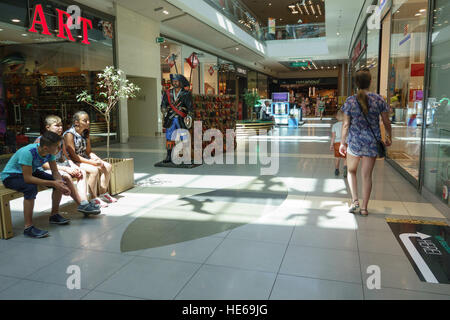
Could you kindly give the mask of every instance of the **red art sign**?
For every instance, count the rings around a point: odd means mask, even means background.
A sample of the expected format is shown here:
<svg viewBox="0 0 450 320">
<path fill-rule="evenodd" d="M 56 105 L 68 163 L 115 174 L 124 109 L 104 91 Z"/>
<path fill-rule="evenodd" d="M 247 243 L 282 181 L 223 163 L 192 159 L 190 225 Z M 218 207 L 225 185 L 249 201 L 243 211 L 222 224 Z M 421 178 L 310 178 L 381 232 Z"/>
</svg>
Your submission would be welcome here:
<svg viewBox="0 0 450 320">
<path fill-rule="evenodd" d="M 58 32 L 57 37 L 63 39 L 67 39 L 70 41 L 74 42 L 75 40 L 69 28 L 73 22 L 70 14 L 62 10 L 56 9 L 58 20 Z M 27 31 L 35 33 L 39 32 L 35 29 L 36 25 L 40 25 L 42 28 L 42 34 L 47 35 L 52 35 L 49 31 L 48 25 L 43 11 L 42 5 L 40 4 L 35 6 L 33 18 L 31 28 Z M 90 30 L 93 28 L 91 20 L 82 17 L 78 17 L 77 24 L 81 24 L 82 28 L 82 44 L 91 44 L 88 40 L 88 26 Z"/>
<path fill-rule="evenodd" d="M 208 71 L 211 77 L 214 73 L 214 69 L 213 66 L 210 66 L 209 70 Z"/>
</svg>

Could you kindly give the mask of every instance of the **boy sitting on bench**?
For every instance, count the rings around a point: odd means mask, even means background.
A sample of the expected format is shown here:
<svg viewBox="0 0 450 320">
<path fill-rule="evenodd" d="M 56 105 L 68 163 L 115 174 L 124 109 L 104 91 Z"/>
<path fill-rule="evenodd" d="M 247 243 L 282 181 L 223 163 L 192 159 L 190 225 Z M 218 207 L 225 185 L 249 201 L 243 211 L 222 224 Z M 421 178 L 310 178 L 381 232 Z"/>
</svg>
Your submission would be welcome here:
<svg viewBox="0 0 450 320">
<path fill-rule="evenodd" d="M 65 179 L 71 179 L 67 177 L 62 177 L 58 171 L 55 159 L 55 155 L 59 152 L 61 138 L 58 134 L 47 131 L 42 136 L 39 144 L 30 144 L 19 149 L 10 159 L 1 174 L 0 177 L 5 187 L 24 193 L 24 216 L 25 224 L 24 235 L 35 238 L 42 238 L 48 236 L 48 231 L 41 230 L 33 226 L 32 218 L 35 200 L 38 192 L 38 185 L 53 188 L 52 199 L 52 210 L 49 220 L 51 224 L 56 224 L 60 225 L 69 223 L 69 220 L 59 215 L 59 206 L 62 195 L 70 196 L 70 190 L 66 185 Z M 43 164 L 49 162 L 52 175 L 46 173 L 39 169 Z"/>
</svg>

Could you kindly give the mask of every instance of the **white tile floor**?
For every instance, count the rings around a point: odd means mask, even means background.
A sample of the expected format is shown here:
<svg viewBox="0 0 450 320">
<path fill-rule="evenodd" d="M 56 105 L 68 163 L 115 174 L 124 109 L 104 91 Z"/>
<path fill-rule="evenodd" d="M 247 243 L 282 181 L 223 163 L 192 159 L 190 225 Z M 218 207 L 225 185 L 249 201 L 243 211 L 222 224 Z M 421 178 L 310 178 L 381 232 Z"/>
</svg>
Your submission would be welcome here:
<svg viewBox="0 0 450 320">
<path fill-rule="evenodd" d="M 135 179 L 139 186 L 122 194 L 118 203 L 104 209 L 102 215 L 85 219 L 70 204 L 63 208 L 72 221 L 68 226 L 48 226 L 48 191 L 39 193 L 36 205 L 35 224 L 50 231 L 51 237 L 44 239 L 29 239 L 22 235 L 22 199 L 14 200 L 11 204 L 15 237 L 9 240 L 0 240 L 0 299 L 241 299 L 450 299 L 450 285 L 435 285 L 421 282 L 385 221 L 387 217 L 448 221 L 390 166 L 383 161 L 377 161 L 374 173 L 374 189 L 369 218 L 346 213 L 349 200 L 348 185 L 343 178 L 334 176 L 333 157 L 328 148 L 330 126 L 306 126 L 298 130 L 278 129 L 275 134 L 290 136 L 288 141 L 279 142 L 280 167 L 276 178 L 260 177 L 260 165 L 205 165 L 192 169 L 169 169 L 152 167 L 164 157 L 163 138 L 134 138 L 126 145 L 112 145 L 112 157 L 133 157 L 135 161 Z M 382 290 L 367 290 L 367 269 L 371 265 L 381 266 Z M 81 269 L 81 290 L 67 290 L 67 268 L 75 264 Z M 286 190 L 287 198 L 275 205 L 271 197 L 250 198 L 243 191 L 279 196 Z M 145 242 L 149 247 L 122 252 L 124 241 Z M 163 245 L 153 247 L 151 241 L 157 241 Z M 225 189 L 225 193 L 210 192 Z M 97 148 L 100 155 L 105 148 Z"/>
</svg>

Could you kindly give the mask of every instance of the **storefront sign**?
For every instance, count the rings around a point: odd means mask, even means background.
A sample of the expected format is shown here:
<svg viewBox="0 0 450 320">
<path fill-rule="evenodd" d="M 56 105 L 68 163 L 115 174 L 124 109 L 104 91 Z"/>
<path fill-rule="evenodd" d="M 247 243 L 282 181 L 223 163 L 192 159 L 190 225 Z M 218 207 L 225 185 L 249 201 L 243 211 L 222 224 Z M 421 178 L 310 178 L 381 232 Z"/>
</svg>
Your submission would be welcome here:
<svg viewBox="0 0 450 320">
<path fill-rule="evenodd" d="M 388 219 L 388 223 L 396 238 L 421 281 L 432 283 L 450 284 L 450 227 L 446 225 L 433 222 L 428 223 L 423 221 L 397 221 L 394 219 Z"/>
<path fill-rule="evenodd" d="M 309 85 L 313 86 L 318 85 L 337 85 L 338 83 L 338 79 L 336 78 L 306 78 L 304 79 L 286 79 L 280 80 L 280 85 L 294 84 L 301 85 Z"/>
<path fill-rule="evenodd" d="M 68 13 L 64 11 L 59 9 L 55 9 L 57 14 L 58 22 L 58 33 L 56 37 L 74 42 L 76 41 L 73 37 L 71 32 L 70 27 L 75 24 L 80 24 L 82 31 L 82 44 L 91 44 L 88 40 L 88 26 L 90 30 L 93 28 L 91 20 L 78 16 L 76 21 L 73 22 L 74 18 Z M 48 25 L 43 11 L 42 4 L 35 5 L 32 23 L 30 29 L 27 31 L 34 33 L 39 33 L 36 29 L 36 25 L 41 25 L 42 29 L 42 34 L 47 35 L 52 35 L 49 30 Z M 63 20 L 66 19 L 66 22 Z"/>
<path fill-rule="evenodd" d="M 163 37 L 157 37 L 156 39 L 156 43 L 164 43 L 165 42 L 165 38 Z"/>
<path fill-rule="evenodd" d="M 291 62 L 290 65 L 292 67 L 309 67 L 310 63 L 311 62 Z"/>
<path fill-rule="evenodd" d="M 247 70 L 243 69 L 239 67 L 237 67 L 236 70 L 236 72 L 243 75 L 247 75 Z"/>
</svg>

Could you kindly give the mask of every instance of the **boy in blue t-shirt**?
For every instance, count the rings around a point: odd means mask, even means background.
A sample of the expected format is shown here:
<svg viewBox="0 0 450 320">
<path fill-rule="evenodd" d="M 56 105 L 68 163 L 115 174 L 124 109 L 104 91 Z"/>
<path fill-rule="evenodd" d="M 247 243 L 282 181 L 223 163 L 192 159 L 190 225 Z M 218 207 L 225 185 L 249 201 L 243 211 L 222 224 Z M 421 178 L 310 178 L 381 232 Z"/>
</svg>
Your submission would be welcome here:
<svg viewBox="0 0 450 320">
<path fill-rule="evenodd" d="M 53 188 L 52 201 L 52 209 L 49 221 L 53 224 L 66 224 L 70 222 L 59 214 L 59 205 L 63 194 L 70 195 L 70 191 L 65 182 L 63 177 L 59 174 L 55 160 L 55 156 L 59 151 L 61 139 L 59 135 L 52 132 L 45 132 L 42 136 L 39 144 L 30 144 L 18 150 L 8 162 L 0 176 L 5 187 L 24 193 L 24 212 L 25 226 L 24 235 L 36 238 L 42 238 L 48 236 L 48 231 L 41 230 L 33 226 L 32 219 L 34 204 L 38 190 L 37 185 Z M 52 176 L 39 169 L 43 164 L 48 162 L 52 172 Z"/>
</svg>

